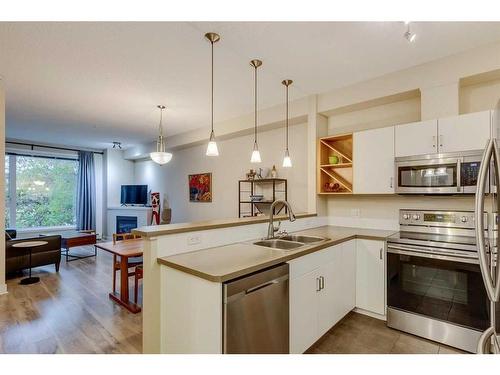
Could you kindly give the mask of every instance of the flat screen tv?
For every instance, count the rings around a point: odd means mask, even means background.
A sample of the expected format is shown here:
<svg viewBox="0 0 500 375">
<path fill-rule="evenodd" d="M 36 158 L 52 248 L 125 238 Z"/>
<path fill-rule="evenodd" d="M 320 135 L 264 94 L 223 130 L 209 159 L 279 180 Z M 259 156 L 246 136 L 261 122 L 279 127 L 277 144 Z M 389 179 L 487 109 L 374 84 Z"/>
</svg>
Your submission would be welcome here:
<svg viewBox="0 0 500 375">
<path fill-rule="evenodd" d="M 121 205 L 147 205 L 147 185 L 121 185 Z"/>
</svg>

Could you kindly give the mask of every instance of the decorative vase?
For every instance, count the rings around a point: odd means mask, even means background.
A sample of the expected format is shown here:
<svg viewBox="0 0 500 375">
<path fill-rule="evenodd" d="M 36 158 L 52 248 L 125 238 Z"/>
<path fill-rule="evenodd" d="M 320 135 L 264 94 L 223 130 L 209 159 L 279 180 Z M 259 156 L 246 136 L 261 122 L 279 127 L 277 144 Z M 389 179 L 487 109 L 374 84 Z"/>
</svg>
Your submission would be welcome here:
<svg viewBox="0 0 500 375">
<path fill-rule="evenodd" d="M 271 177 L 273 178 L 277 178 L 277 171 L 275 165 L 273 165 L 273 167 L 271 171 Z"/>
</svg>

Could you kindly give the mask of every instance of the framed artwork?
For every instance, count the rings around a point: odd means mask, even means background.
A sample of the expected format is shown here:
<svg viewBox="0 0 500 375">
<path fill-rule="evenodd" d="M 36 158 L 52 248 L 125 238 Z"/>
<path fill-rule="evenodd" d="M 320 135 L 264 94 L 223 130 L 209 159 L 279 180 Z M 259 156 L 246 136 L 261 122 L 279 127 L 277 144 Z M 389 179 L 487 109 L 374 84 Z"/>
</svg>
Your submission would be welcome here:
<svg viewBox="0 0 500 375">
<path fill-rule="evenodd" d="M 190 202 L 212 202 L 212 173 L 202 173 L 200 174 L 193 174 L 188 176 L 189 186 L 189 198 Z"/>
</svg>

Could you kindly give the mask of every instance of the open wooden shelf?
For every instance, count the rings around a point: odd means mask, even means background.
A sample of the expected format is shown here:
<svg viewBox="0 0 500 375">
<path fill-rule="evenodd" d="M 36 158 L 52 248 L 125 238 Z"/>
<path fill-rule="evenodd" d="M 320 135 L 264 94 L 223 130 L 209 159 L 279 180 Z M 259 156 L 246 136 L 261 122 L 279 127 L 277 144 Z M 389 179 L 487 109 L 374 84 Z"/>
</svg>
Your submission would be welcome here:
<svg viewBox="0 0 500 375">
<path fill-rule="evenodd" d="M 339 163 L 337 164 L 328 164 L 320 165 L 321 168 L 326 168 L 324 169 L 333 168 L 352 168 L 352 163 Z"/>
<path fill-rule="evenodd" d="M 353 174 L 352 170 L 353 166 L 353 139 L 352 134 L 345 134 L 341 135 L 320 138 L 318 141 L 317 181 L 318 189 L 318 194 L 352 194 L 353 188 Z M 339 162 L 335 164 L 330 163 L 329 157 L 336 156 Z"/>
</svg>

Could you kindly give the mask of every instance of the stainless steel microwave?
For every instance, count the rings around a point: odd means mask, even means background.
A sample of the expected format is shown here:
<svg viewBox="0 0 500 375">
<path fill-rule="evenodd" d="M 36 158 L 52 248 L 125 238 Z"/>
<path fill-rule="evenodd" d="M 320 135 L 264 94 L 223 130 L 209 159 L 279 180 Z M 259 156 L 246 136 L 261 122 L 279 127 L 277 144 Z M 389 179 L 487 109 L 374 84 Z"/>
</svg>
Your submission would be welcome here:
<svg viewBox="0 0 500 375">
<path fill-rule="evenodd" d="M 405 157 L 399 157 L 395 159 L 396 194 L 427 194 L 431 195 L 442 194 L 475 194 L 477 182 L 481 162 L 483 154 L 483 150 L 455 153 L 433 154 Z M 489 186 L 489 182 L 485 185 Z"/>
</svg>

